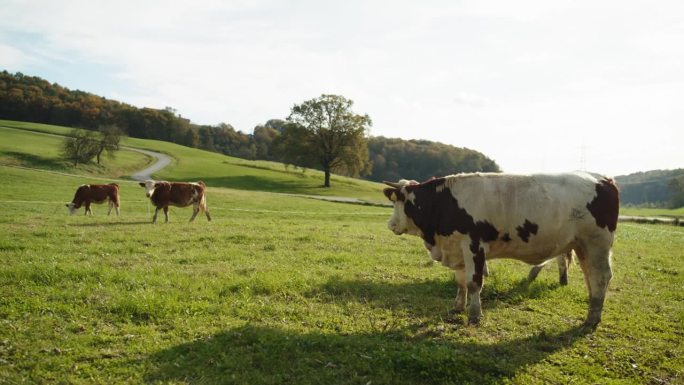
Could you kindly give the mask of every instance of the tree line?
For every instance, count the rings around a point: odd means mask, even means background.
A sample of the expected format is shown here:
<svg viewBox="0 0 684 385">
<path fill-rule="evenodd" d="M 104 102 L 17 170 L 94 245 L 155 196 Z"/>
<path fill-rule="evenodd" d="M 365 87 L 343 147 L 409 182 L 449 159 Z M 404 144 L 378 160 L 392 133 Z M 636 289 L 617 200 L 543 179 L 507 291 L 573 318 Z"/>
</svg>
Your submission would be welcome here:
<svg viewBox="0 0 684 385">
<path fill-rule="evenodd" d="M 671 170 L 654 170 L 621 176 L 615 178 L 620 188 L 620 196 L 621 204 L 642 207 L 652 207 L 675 208 L 684 207 L 684 169 L 675 169 Z"/>
<path fill-rule="evenodd" d="M 161 140 L 251 160 L 271 160 L 301 167 L 320 169 L 326 175 L 324 185 L 329 186 L 329 173 L 359 177 L 377 181 L 405 178 L 423 180 L 439 175 L 446 175 L 459 172 L 488 171 L 499 171 L 498 164 L 477 151 L 424 140 L 408 140 L 369 136 L 371 120 L 368 115 L 357 114 L 352 111 L 353 101 L 338 95 L 325 95 L 294 105 L 287 119 L 271 119 L 255 127 L 250 135 L 240 132 L 228 123 L 220 123 L 214 126 L 193 124 L 170 107 L 163 109 L 141 108 L 82 91 L 69 89 L 37 77 L 3 71 L 0 74 L 0 118 L 81 128 L 98 132 L 101 146 L 103 142 L 102 127 L 115 127 L 122 134 L 138 138 Z"/>
</svg>

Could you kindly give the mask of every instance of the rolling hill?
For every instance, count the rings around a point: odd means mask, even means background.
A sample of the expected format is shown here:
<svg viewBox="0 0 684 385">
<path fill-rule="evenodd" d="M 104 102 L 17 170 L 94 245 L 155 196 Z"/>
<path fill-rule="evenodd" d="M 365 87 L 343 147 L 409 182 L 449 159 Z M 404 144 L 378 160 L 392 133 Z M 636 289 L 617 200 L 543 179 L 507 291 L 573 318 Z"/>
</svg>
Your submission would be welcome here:
<svg viewBox="0 0 684 385">
<path fill-rule="evenodd" d="M 133 138 L 124 138 L 120 144 L 127 147 L 146 149 L 170 155 L 175 160 L 171 166 L 154 175 L 155 178 L 176 181 L 202 180 L 210 187 L 224 187 L 245 190 L 312 195 L 352 197 L 372 202 L 383 201 L 382 184 L 363 180 L 333 175 L 331 188 L 322 187 L 323 175 L 320 171 L 288 167 L 280 163 L 267 161 L 251 161 L 162 141 Z M 59 159 L 58 153 L 61 137 L 68 134 L 71 128 L 59 126 L 14 121 L 0 120 L 0 154 L 2 163 L 30 167 L 50 169 L 56 171 L 67 172 L 71 167 Z M 112 166 L 99 171 L 86 167 L 76 169 L 76 173 L 102 176 L 116 168 L 120 170 L 111 177 L 122 177 L 144 167 L 150 160 L 143 155 L 129 151 L 119 151 L 115 160 L 111 161 Z"/>
</svg>

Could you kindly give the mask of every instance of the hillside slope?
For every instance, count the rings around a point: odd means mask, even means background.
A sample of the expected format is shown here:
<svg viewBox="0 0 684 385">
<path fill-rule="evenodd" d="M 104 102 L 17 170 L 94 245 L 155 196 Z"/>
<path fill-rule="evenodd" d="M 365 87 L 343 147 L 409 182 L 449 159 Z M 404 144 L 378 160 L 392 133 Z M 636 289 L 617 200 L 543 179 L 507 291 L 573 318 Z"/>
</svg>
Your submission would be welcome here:
<svg viewBox="0 0 684 385">
<path fill-rule="evenodd" d="M 123 138 L 121 144 L 128 147 L 144 149 L 164 153 L 174 158 L 172 164 L 153 176 L 158 179 L 177 181 L 203 180 L 209 187 L 224 187 L 245 190 L 316 195 L 352 197 L 370 201 L 383 201 L 382 184 L 363 180 L 333 175 L 331 188 L 322 188 L 323 174 L 315 170 L 296 169 L 276 162 L 262 161 L 250 161 L 161 141 L 133 138 Z M 52 136 L 34 134 L 41 133 L 56 135 L 66 135 L 72 129 L 67 127 L 14 121 L 0 120 L 0 127 L 6 127 L 5 131 L 0 131 L 0 138 L 7 139 L 2 142 L 23 143 L 27 149 L 16 152 L 28 151 L 35 139 L 47 140 L 50 144 L 41 145 L 39 152 L 51 151 L 50 162 L 56 162 L 59 138 Z M 30 167 L 55 169 L 51 167 L 41 167 L 42 157 L 39 153 L 32 154 L 37 160 Z M 18 133 L 24 132 L 22 138 L 9 138 L 5 135 L 11 131 Z M 131 173 L 144 168 L 149 159 L 131 169 Z"/>
</svg>

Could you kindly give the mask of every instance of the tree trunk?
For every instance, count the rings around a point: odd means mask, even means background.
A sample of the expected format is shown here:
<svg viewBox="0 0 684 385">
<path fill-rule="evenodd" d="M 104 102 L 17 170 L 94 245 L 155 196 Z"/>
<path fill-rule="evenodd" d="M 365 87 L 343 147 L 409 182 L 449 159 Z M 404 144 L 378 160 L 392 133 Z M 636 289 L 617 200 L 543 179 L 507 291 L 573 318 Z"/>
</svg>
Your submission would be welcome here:
<svg viewBox="0 0 684 385">
<path fill-rule="evenodd" d="M 325 180 L 324 181 L 324 187 L 329 188 L 330 188 L 330 177 L 331 175 L 330 168 L 329 166 L 325 166 L 324 169 Z"/>
<path fill-rule="evenodd" d="M 105 148 L 100 147 L 99 152 L 98 150 L 96 157 L 98 166 L 100 163 L 100 158 L 102 153 L 104 149 Z"/>
</svg>

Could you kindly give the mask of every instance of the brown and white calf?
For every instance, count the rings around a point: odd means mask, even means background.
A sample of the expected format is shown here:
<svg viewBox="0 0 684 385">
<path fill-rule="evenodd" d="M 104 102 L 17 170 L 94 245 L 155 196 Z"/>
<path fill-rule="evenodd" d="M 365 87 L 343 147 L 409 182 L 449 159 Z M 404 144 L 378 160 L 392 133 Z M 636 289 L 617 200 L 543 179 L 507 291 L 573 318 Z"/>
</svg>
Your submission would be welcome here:
<svg viewBox="0 0 684 385">
<path fill-rule="evenodd" d="M 72 202 L 65 204 L 72 216 L 80 207 L 85 206 L 85 214 L 93 215 L 90 205 L 93 203 L 99 204 L 109 201 L 109 208 L 108 215 L 111 215 L 112 208 L 116 208 L 117 217 L 120 213 L 119 206 L 120 208 L 119 186 L 114 183 L 110 184 L 88 184 L 79 186 L 77 189 Z"/>
<path fill-rule="evenodd" d="M 165 218 L 165 222 L 168 222 L 168 212 L 169 206 L 184 207 L 193 205 L 193 213 L 190 222 L 194 220 L 201 209 L 204 212 L 208 220 L 211 221 L 210 214 L 206 204 L 206 185 L 201 181 L 194 183 L 157 181 L 151 180 L 147 180 L 138 184 L 146 190 L 146 195 L 155 206 L 155 211 L 152 222 L 156 223 L 158 211 L 163 208 Z"/>
<path fill-rule="evenodd" d="M 555 175 L 463 174 L 434 179 L 416 185 L 404 180 L 397 183 L 389 183 L 383 194 L 394 203 L 394 212 L 387 225 L 394 233 L 420 236 L 431 251 L 443 264 L 455 270 L 459 290 L 456 300 L 456 311 L 464 311 L 468 299 L 468 318 L 471 323 L 477 323 L 481 317 L 480 293 L 483 283 L 485 260 L 499 258 L 511 258 L 538 265 L 555 256 L 574 251 L 584 274 L 590 297 L 586 326 L 596 326 L 600 321 L 607 288 L 612 275 L 610 263 L 611 249 L 616 231 L 619 206 L 619 192 L 612 179 L 580 172 Z"/>
</svg>

